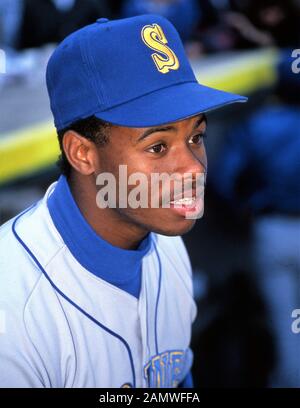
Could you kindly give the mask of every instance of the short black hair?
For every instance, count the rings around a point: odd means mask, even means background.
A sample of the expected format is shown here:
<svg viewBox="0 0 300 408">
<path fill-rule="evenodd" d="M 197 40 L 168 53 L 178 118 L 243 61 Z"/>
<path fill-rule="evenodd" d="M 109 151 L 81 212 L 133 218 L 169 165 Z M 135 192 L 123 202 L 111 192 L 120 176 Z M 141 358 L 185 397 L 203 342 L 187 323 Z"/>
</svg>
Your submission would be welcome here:
<svg viewBox="0 0 300 408">
<path fill-rule="evenodd" d="M 58 139 L 61 152 L 57 164 L 60 169 L 61 173 L 68 177 L 70 176 L 71 171 L 72 167 L 68 160 L 63 148 L 63 139 L 64 135 L 68 130 L 72 130 L 78 133 L 82 136 L 93 142 L 98 146 L 102 146 L 106 144 L 109 138 L 109 134 L 108 130 L 111 126 L 109 123 L 95 117 L 96 116 L 91 116 L 84 119 L 79 120 L 66 127 L 63 129 L 57 131 Z"/>
</svg>

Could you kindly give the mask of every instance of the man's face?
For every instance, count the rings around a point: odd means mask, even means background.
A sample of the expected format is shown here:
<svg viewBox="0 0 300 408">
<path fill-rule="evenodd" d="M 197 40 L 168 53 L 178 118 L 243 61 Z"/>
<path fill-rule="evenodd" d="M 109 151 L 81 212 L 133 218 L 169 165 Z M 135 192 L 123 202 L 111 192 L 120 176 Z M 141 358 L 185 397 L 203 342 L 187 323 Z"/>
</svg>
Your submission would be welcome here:
<svg viewBox="0 0 300 408">
<path fill-rule="evenodd" d="M 204 115 L 200 115 L 180 121 L 152 128 L 132 128 L 112 126 L 109 136 L 109 141 L 105 147 L 98 148 L 98 166 L 96 174 L 107 172 L 113 174 L 117 182 L 117 207 L 108 211 L 113 211 L 124 221 L 138 227 L 164 235 L 182 235 L 191 229 L 196 219 L 189 219 L 187 213 L 202 212 L 203 208 L 203 197 L 195 201 L 186 202 L 186 206 L 179 205 L 177 200 L 185 194 L 183 190 L 177 190 L 174 180 L 180 180 L 185 189 L 188 183 L 188 197 L 195 197 L 196 191 L 196 174 L 202 181 L 205 177 L 207 165 L 207 160 L 203 137 L 206 130 L 206 119 Z M 126 165 L 126 169 L 128 178 L 135 173 L 142 173 L 147 183 L 143 183 L 140 187 L 147 196 L 147 208 L 132 208 L 130 203 L 123 209 L 118 204 L 120 187 L 119 182 L 119 165 Z M 154 184 L 151 178 L 155 174 L 166 173 L 174 178 Z M 154 190 L 158 193 L 159 201 L 159 208 L 153 208 L 153 202 L 151 198 L 156 194 Z M 136 185 L 127 185 L 127 196 L 129 199 L 130 193 L 141 183 L 137 181 Z M 162 202 L 167 203 L 167 208 L 162 208 Z"/>
</svg>

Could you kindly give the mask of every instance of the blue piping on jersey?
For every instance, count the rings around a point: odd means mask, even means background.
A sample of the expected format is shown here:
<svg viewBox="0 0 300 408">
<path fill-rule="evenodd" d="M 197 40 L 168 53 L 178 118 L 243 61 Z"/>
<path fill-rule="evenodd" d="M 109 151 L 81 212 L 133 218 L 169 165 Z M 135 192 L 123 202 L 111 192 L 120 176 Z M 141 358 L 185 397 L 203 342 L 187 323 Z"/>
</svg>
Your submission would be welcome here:
<svg viewBox="0 0 300 408">
<path fill-rule="evenodd" d="M 159 354 L 158 349 L 157 330 L 157 316 L 159 299 L 160 295 L 161 283 L 161 262 L 156 245 L 154 245 L 154 248 L 158 259 L 159 267 L 159 284 L 157 297 L 156 301 L 155 314 L 155 344 L 156 354 Z"/>
<path fill-rule="evenodd" d="M 130 362 L 132 372 L 133 382 L 133 387 L 136 388 L 136 381 L 135 370 L 131 351 L 129 346 L 125 339 L 124 339 L 119 335 L 103 325 L 99 322 L 93 317 L 79 306 L 61 291 L 54 283 L 50 278 L 38 260 L 32 252 L 20 237 L 17 233 L 15 228 L 17 222 L 20 218 L 23 215 L 36 205 L 36 203 L 23 212 L 18 216 L 16 217 L 12 225 L 12 229 L 13 233 L 18 241 L 33 260 L 38 267 L 44 275 L 54 289 L 68 302 L 89 319 L 98 326 L 107 332 L 121 341 L 124 345 L 127 350 Z"/>
<path fill-rule="evenodd" d="M 47 199 L 47 205 L 52 220 L 62 239 L 76 260 L 86 269 L 91 273 L 139 299 L 141 283 L 142 259 L 150 249 L 152 245 L 152 233 L 148 233 L 140 243 L 137 249 L 124 249 L 111 244 L 98 234 L 87 221 L 77 204 L 71 190 L 68 182 L 65 176 L 60 176 L 54 190 Z"/>
</svg>

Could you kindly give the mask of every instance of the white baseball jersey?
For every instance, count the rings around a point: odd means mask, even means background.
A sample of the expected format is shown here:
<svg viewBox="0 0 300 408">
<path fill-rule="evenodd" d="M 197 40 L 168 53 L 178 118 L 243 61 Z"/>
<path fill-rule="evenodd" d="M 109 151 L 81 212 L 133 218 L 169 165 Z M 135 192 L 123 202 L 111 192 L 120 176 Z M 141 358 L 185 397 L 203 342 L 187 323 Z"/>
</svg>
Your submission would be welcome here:
<svg viewBox="0 0 300 408">
<path fill-rule="evenodd" d="M 181 237 L 169 237 L 151 233 L 151 247 L 142 260 L 141 290 L 138 298 L 95 275 L 81 265 L 71 252 L 54 225 L 47 203 L 49 197 L 53 192 L 57 183 L 53 183 L 48 189 L 43 199 L 25 212 L 4 224 L 0 230 L 0 387 L 176 387 L 185 377 L 192 366 L 192 352 L 189 347 L 191 338 L 191 329 L 197 310 L 193 297 L 192 275 L 188 256 Z"/>
</svg>

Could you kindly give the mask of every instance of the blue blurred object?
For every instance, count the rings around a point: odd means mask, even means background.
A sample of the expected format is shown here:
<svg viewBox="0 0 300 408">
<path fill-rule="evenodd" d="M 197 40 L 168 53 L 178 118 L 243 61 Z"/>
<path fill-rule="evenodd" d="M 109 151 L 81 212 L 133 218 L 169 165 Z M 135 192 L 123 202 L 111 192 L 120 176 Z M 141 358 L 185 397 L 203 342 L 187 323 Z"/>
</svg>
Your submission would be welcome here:
<svg viewBox="0 0 300 408">
<path fill-rule="evenodd" d="M 0 0 L 0 43 L 1 47 L 5 49 L 10 48 L 14 48 L 16 45 L 22 19 L 23 9 L 23 0 Z"/>
<path fill-rule="evenodd" d="M 123 8 L 123 17 L 129 17 L 142 14 L 160 14 L 172 22 L 179 33 L 183 41 L 186 41 L 190 39 L 194 31 L 201 19 L 201 11 L 197 0 L 171 0 L 167 1 L 143 0 L 125 0 Z"/>
<path fill-rule="evenodd" d="M 227 142 L 219 158 L 217 168 L 213 170 L 212 181 L 217 192 L 234 207 L 249 210 L 255 213 L 275 212 L 280 213 L 300 213 L 300 106 L 294 106 L 282 104 L 273 106 L 266 106 L 255 113 L 244 123 L 237 126 L 232 130 Z"/>
</svg>

